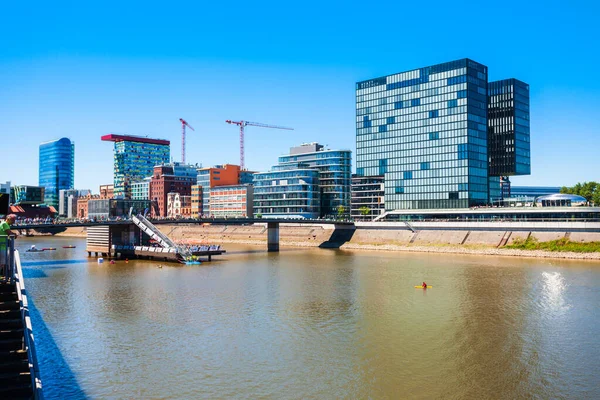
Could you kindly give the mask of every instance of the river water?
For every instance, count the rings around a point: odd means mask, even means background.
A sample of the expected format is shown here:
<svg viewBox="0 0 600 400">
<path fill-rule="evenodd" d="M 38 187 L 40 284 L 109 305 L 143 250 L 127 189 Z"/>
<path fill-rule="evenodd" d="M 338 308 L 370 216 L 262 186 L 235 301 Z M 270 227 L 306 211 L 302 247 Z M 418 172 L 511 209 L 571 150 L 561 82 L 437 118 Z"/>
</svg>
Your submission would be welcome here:
<svg viewBox="0 0 600 400">
<path fill-rule="evenodd" d="M 261 247 L 227 245 L 228 254 L 196 267 L 138 261 L 99 264 L 85 254 L 85 239 L 35 237 L 18 239 L 21 251 L 34 244 L 58 249 L 41 253 L 21 252 L 26 285 L 33 300 L 33 320 L 45 395 L 49 399 L 82 398 L 104 399 L 113 398 L 208 399 L 241 398 L 303 399 L 310 398 L 435 399 L 600 398 L 600 263 L 594 262 L 466 256 L 286 248 L 270 255 Z M 423 280 L 434 287 L 427 290 L 413 288 Z M 76 245 L 77 249 L 62 249 L 66 245 Z"/>
</svg>

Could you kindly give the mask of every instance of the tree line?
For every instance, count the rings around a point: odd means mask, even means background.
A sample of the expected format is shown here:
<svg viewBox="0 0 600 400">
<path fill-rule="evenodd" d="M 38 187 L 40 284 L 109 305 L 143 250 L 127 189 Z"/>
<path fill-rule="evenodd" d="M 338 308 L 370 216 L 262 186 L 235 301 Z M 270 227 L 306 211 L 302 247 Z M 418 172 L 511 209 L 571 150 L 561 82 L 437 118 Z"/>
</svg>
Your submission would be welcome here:
<svg viewBox="0 0 600 400">
<path fill-rule="evenodd" d="M 560 193 L 573 194 L 581 196 L 585 198 L 588 202 L 592 202 L 596 205 L 600 205 L 600 184 L 594 181 L 590 182 L 578 183 L 572 187 L 563 187 L 560 189 Z"/>
</svg>

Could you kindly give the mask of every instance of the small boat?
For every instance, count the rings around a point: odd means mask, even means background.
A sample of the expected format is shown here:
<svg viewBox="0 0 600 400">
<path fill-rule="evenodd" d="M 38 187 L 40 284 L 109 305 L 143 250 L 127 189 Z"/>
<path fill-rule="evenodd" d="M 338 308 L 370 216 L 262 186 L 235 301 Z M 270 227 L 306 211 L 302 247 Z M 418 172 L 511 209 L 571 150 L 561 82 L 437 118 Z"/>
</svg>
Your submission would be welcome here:
<svg viewBox="0 0 600 400">
<path fill-rule="evenodd" d="M 76 246 L 72 245 L 68 245 L 70 246 L 62 246 L 62 248 L 70 249 L 72 248 L 76 248 Z"/>
<path fill-rule="evenodd" d="M 185 264 L 188 265 L 201 265 L 201 261 L 185 261 Z"/>
<path fill-rule="evenodd" d="M 55 248 L 49 247 L 51 248 L 44 248 L 41 250 L 47 251 L 45 250 L 51 251 L 52 250 L 56 250 L 56 248 Z"/>
<path fill-rule="evenodd" d="M 40 249 L 34 248 L 32 249 L 27 249 L 26 252 L 43 252 L 44 250 L 45 249 Z"/>
<path fill-rule="evenodd" d="M 428 286 L 424 288 L 421 284 L 420 286 L 414 286 L 415 288 L 422 289 L 428 289 L 433 287 L 434 286 L 428 285 L 426 285 Z"/>
</svg>

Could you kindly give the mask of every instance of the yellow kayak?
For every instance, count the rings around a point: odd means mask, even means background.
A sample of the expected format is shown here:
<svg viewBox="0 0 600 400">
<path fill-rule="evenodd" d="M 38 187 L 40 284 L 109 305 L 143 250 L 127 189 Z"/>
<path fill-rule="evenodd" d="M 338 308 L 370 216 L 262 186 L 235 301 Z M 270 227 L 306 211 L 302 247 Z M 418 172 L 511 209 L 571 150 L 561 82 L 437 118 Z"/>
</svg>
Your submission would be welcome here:
<svg viewBox="0 0 600 400">
<path fill-rule="evenodd" d="M 425 288 L 422 287 L 424 286 L 420 285 L 418 286 L 413 286 L 416 288 L 423 289 L 428 289 L 433 287 L 430 285 L 429 285 Z"/>
</svg>

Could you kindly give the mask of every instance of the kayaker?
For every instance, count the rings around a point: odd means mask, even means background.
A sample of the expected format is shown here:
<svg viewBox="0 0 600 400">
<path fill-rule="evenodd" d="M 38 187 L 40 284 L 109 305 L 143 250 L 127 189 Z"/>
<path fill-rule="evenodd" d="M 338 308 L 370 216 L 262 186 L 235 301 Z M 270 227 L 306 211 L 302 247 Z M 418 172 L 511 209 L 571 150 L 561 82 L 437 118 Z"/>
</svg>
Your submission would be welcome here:
<svg viewBox="0 0 600 400">
<path fill-rule="evenodd" d="M 426 282 L 424 282 L 423 281 L 422 286 L 425 290 L 427 287 L 427 286 Z"/>
</svg>

